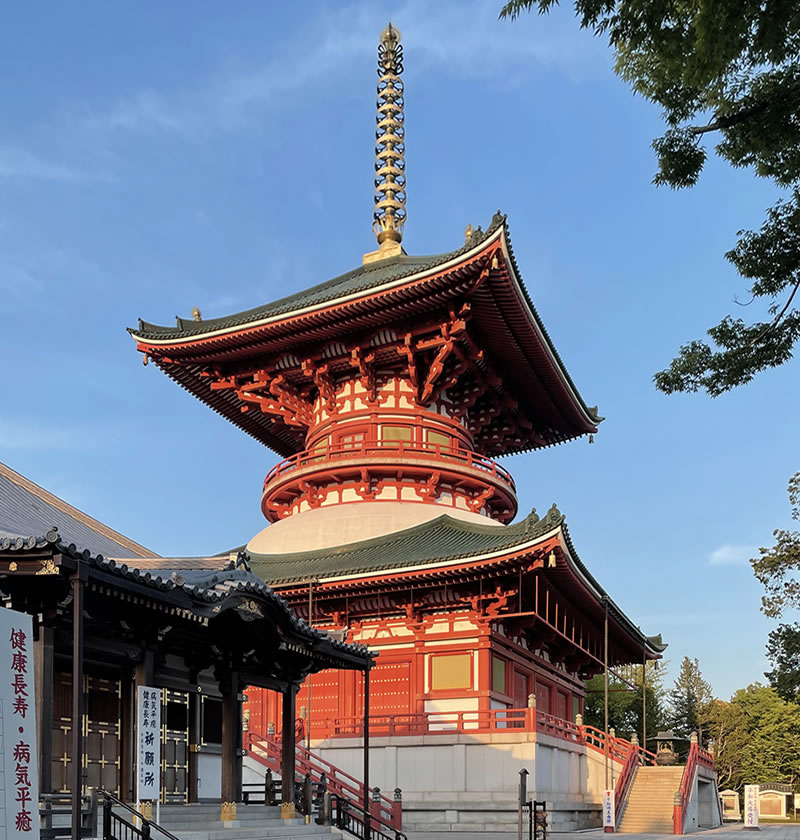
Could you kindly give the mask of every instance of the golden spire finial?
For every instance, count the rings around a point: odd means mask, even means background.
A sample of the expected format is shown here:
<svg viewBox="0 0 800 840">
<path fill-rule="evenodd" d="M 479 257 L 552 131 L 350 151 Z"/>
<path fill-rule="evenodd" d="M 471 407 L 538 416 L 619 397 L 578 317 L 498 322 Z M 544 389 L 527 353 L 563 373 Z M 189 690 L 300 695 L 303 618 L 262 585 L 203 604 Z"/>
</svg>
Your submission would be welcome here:
<svg viewBox="0 0 800 840">
<path fill-rule="evenodd" d="M 378 49 L 378 65 L 375 185 L 375 206 L 373 228 L 382 252 L 393 251 L 400 252 L 399 245 L 406 216 L 404 118 L 404 87 L 400 76 L 403 71 L 403 48 L 401 44 L 401 34 L 390 22 L 381 34 Z"/>
</svg>

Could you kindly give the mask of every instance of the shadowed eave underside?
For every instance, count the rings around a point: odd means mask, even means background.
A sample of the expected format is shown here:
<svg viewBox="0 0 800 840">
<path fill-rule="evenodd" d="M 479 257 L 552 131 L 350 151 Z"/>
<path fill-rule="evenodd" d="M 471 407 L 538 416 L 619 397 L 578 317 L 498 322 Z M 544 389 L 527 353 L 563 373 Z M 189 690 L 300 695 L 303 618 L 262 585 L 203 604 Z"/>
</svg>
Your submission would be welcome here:
<svg viewBox="0 0 800 840">
<path fill-rule="evenodd" d="M 286 555 L 268 555 L 245 552 L 249 567 L 272 586 L 300 583 L 312 579 L 319 583 L 352 581 L 365 591 L 369 588 L 368 579 L 430 569 L 437 572 L 448 567 L 462 567 L 481 562 L 499 562 L 522 551 L 537 552 L 555 540 L 563 546 L 567 563 L 559 570 L 591 595 L 596 609 L 600 611 L 604 599 L 608 599 L 609 612 L 628 636 L 646 649 L 650 657 L 658 657 L 667 648 L 659 636 L 646 636 L 610 598 L 579 557 L 569 534 L 564 517 L 554 504 L 543 518 L 539 518 L 534 511 L 525 518 L 510 526 L 483 525 L 462 521 L 446 514 L 414 527 L 388 535 L 327 550 L 309 551 Z"/>
<path fill-rule="evenodd" d="M 439 298 L 450 296 L 454 301 L 464 299 L 464 289 L 474 287 L 475 276 L 502 256 L 500 268 L 477 292 L 469 294 L 474 321 L 482 333 L 489 336 L 487 350 L 510 388 L 516 383 L 520 393 L 513 396 L 534 417 L 538 407 L 524 402 L 538 388 L 546 397 L 558 422 L 549 422 L 541 442 L 508 446 L 501 455 L 559 443 L 594 432 L 602 418 L 584 402 L 559 356 L 521 280 L 508 235 L 505 217 L 498 212 L 487 231 L 476 230 L 462 248 L 446 254 L 413 257 L 398 256 L 363 265 L 328 282 L 259 307 L 217 319 L 198 321 L 178 318 L 175 327 L 159 326 L 140 321 L 138 329 L 129 330 L 139 349 L 179 384 L 236 425 L 284 457 L 300 451 L 296 434 L 256 412 L 243 415 L 234 394 L 210 391 L 207 377 L 210 367 L 231 361 L 277 354 L 350 335 L 370 321 L 417 314 L 433 288 Z"/>
</svg>

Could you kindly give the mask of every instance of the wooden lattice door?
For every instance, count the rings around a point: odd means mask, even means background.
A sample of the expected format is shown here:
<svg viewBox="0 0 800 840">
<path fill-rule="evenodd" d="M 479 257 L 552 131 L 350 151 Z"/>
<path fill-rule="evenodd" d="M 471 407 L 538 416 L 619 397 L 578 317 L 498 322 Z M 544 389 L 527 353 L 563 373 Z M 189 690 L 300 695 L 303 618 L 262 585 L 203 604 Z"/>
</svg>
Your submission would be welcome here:
<svg viewBox="0 0 800 840">
<path fill-rule="evenodd" d="M 100 678 L 86 675 L 83 682 L 84 704 L 85 710 L 82 721 L 84 748 L 82 782 L 82 793 L 91 788 L 101 788 L 119 795 L 121 760 L 121 681 Z M 72 678 L 70 674 L 58 672 L 54 673 L 53 695 L 53 731 L 52 783 L 54 791 L 69 792 L 70 786 L 72 715 Z"/>
<path fill-rule="evenodd" d="M 162 756 L 161 801 L 165 803 L 187 803 L 189 798 L 189 723 L 190 719 L 189 710 L 190 696 L 188 692 L 162 688 Z"/>
</svg>

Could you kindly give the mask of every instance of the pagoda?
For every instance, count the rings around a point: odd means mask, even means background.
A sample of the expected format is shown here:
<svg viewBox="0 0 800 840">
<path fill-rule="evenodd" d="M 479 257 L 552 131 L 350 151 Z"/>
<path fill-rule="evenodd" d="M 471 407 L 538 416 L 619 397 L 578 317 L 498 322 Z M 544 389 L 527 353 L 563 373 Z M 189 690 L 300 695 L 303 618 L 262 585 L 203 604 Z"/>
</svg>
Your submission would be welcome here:
<svg viewBox="0 0 800 840">
<path fill-rule="evenodd" d="M 268 525 L 242 549 L 242 559 L 308 622 L 380 653 L 372 675 L 373 734 L 409 734 L 439 729 L 479 730 L 510 710 L 532 708 L 559 721 L 574 722 L 583 711 L 584 681 L 604 668 L 660 658 L 660 638 L 645 636 L 613 601 L 578 557 L 562 515 L 554 505 L 541 518 L 534 511 L 512 524 L 519 509 L 514 479 L 497 459 L 595 434 L 602 419 L 581 397 L 532 303 L 513 254 L 506 217 L 497 212 L 486 229 L 467 227 L 464 244 L 448 253 L 424 256 L 407 255 L 402 240 L 406 211 L 403 57 L 399 31 L 390 24 L 381 34 L 378 57 L 374 224 L 377 246 L 356 268 L 319 285 L 253 309 L 216 319 L 178 319 L 174 327 L 141 322 L 131 333 L 141 354 L 186 390 L 283 458 L 266 475 L 259 503 Z M 315 743 L 357 733 L 364 698 L 358 673 L 332 671 L 315 675 L 297 697 Z M 248 691 L 249 728 L 264 733 L 281 722 L 279 694 Z"/>
</svg>

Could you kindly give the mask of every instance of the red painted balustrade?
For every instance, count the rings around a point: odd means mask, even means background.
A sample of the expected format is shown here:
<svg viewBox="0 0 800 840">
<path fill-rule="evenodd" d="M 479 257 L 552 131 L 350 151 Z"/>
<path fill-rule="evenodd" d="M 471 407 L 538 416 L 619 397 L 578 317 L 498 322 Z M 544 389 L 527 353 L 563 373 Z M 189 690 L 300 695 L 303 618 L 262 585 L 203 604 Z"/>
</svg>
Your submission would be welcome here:
<svg viewBox="0 0 800 840">
<path fill-rule="evenodd" d="M 264 482 L 265 489 L 275 479 L 295 470 L 315 464 L 328 463 L 333 465 L 338 461 L 357 459 L 369 459 L 380 460 L 384 458 L 436 460 L 477 470 L 501 481 L 515 491 L 515 483 L 510 473 L 498 463 L 474 451 L 465 449 L 426 442 L 402 441 L 383 441 L 376 443 L 362 443 L 358 445 L 330 445 L 317 449 L 306 450 L 280 462 L 269 471 Z"/>
<path fill-rule="evenodd" d="M 615 798 L 618 816 L 638 766 L 657 763 L 655 754 L 625 739 L 610 735 L 592 726 L 579 724 L 530 708 L 451 712 L 433 712 L 370 716 L 369 722 L 370 737 L 413 736 L 462 733 L 469 734 L 516 731 L 534 732 L 585 746 L 623 765 L 615 785 Z M 328 790 L 348 797 L 358 802 L 363 802 L 363 784 L 352 776 L 338 769 L 334 765 L 297 744 L 296 760 L 298 772 L 303 775 L 309 772 L 316 783 L 324 772 L 328 783 Z M 680 787 L 681 805 L 675 805 L 673 820 L 675 833 L 681 833 L 691 786 L 697 765 L 714 770 L 714 755 L 692 743 Z M 243 732 L 243 745 L 249 754 L 275 772 L 280 772 L 280 736 L 265 736 L 252 732 Z M 330 738 L 360 737 L 363 733 L 363 717 L 336 717 L 318 721 L 319 728 Z M 379 804 L 375 805 L 376 815 L 398 830 L 401 826 L 401 803 L 381 795 Z"/>
<path fill-rule="evenodd" d="M 690 795 L 697 766 L 703 766 L 713 771 L 715 767 L 713 753 L 702 748 L 694 741 L 690 746 L 679 789 L 680 802 L 676 801 L 673 812 L 673 834 L 682 834 Z"/>
<path fill-rule="evenodd" d="M 296 771 L 300 776 L 310 775 L 313 782 L 319 783 L 324 773 L 328 792 L 342 796 L 358 805 L 364 803 L 364 787 L 362 782 L 321 757 L 309 751 L 300 744 L 296 742 Z M 246 730 L 243 734 L 243 748 L 246 753 L 273 772 L 280 774 L 281 768 L 281 736 L 269 735 L 265 736 Z M 390 799 L 382 794 L 377 802 L 370 796 L 372 816 L 399 831 L 402 827 L 402 801 Z"/>
</svg>

